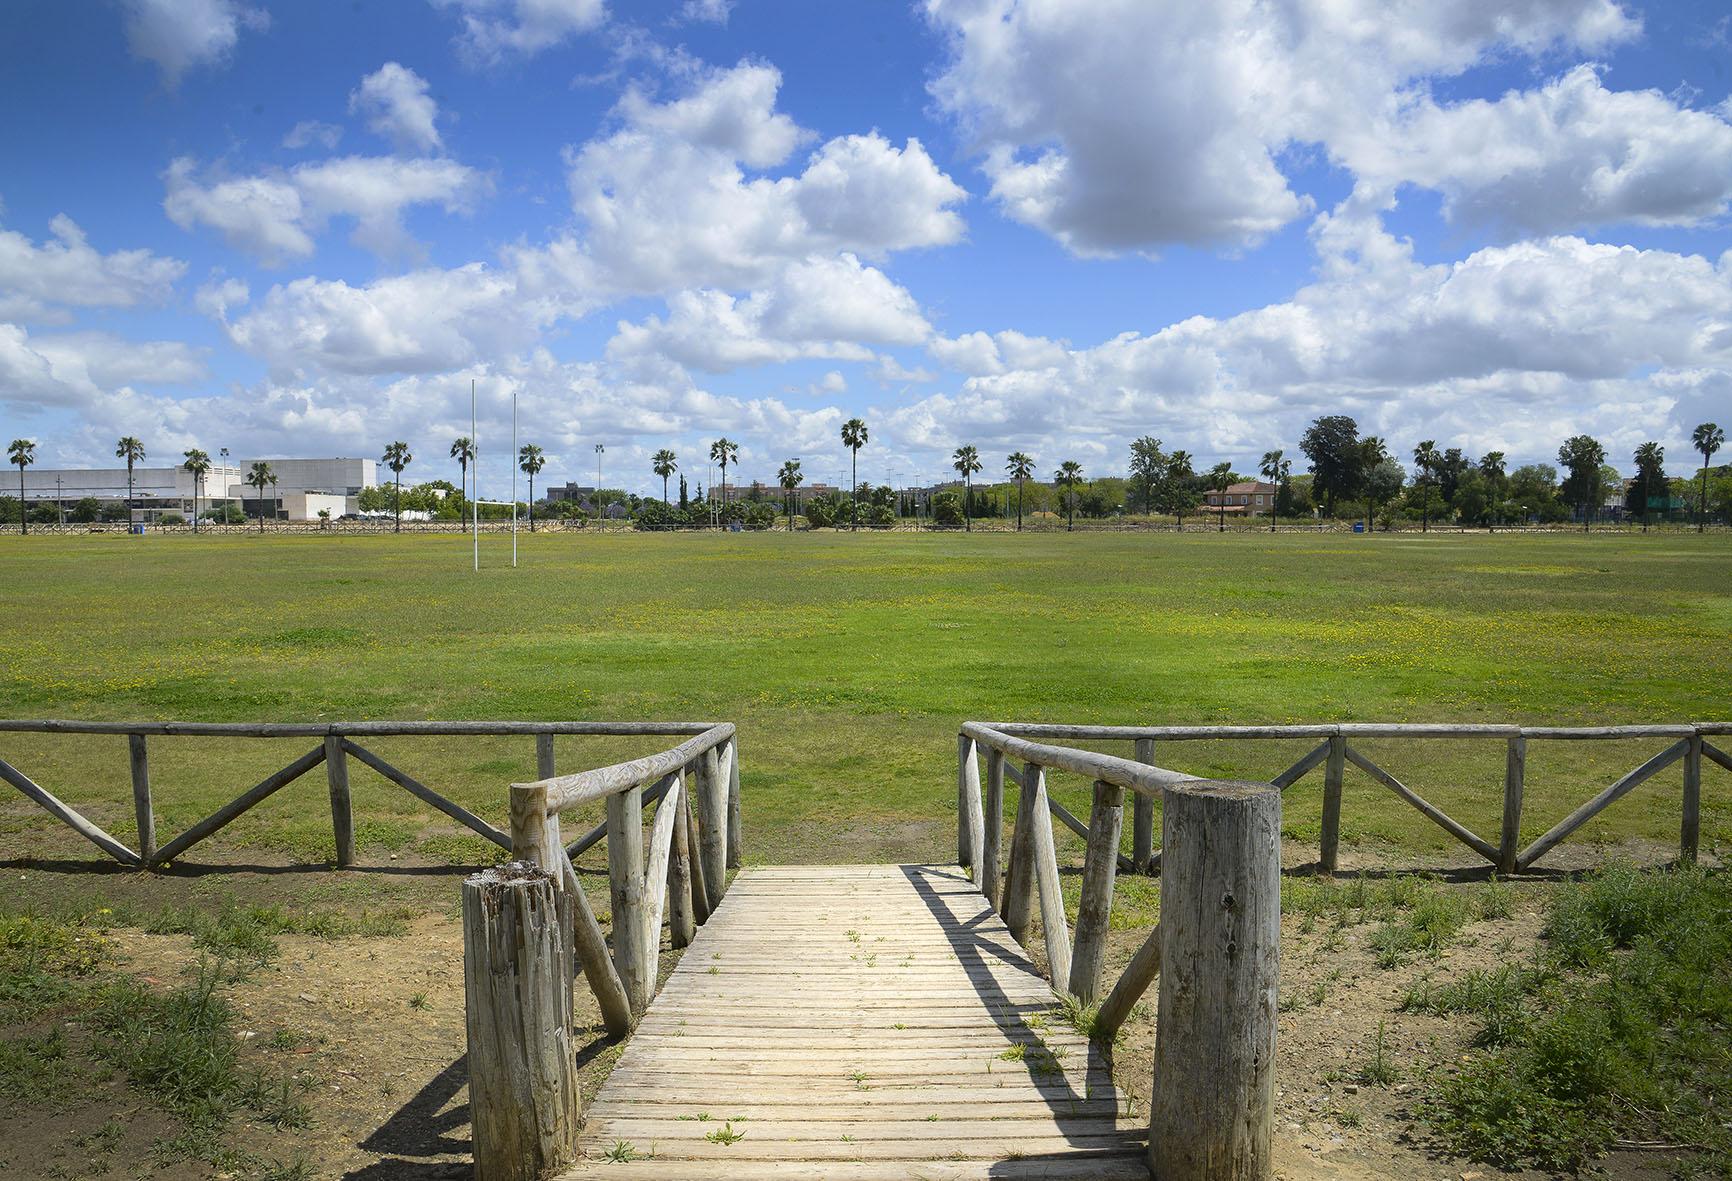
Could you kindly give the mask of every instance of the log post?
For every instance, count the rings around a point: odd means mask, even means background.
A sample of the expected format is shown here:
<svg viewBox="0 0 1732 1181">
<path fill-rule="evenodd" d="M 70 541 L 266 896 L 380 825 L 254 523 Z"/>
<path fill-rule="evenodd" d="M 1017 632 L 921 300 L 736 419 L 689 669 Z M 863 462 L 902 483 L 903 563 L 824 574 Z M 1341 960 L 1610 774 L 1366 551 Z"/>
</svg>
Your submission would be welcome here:
<svg viewBox="0 0 1732 1181">
<path fill-rule="evenodd" d="M 557 774 L 554 754 L 554 735 L 550 733 L 537 733 L 536 741 L 537 777 L 542 780 L 552 778 Z"/>
<path fill-rule="evenodd" d="M 1101 969 L 1106 949 L 1122 827 L 1122 804 L 1124 788 L 1096 780 L 1069 978 L 1069 992 L 1085 1006 L 1093 1004 L 1099 995 Z"/>
<path fill-rule="evenodd" d="M 1506 875 L 1516 872 L 1519 851 L 1525 777 L 1526 737 L 1518 735 L 1508 740 L 1504 789 L 1504 799 L 1497 864 L 1498 873 Z"/>
<path fill-rule="evenodd" d="M 740 769 L 740 755 L 737 736 L 729 742 L 729 772 L 727 806 L 727 846 L 726 867 L 736 869 L 741 866 L 742 844 Z"/>
<path fill-rule="evenodd" d="M 711 912 L 703 862 L 701 854 L 702 842 L 697 820 L 691 802 L 694 793 L 702 796 L 701 764 L 694 764 L 689 770 L 688 790 L 683 793 L 681 804 L 689 851 L 691 902 L 695 925 L 700 926 L 708 922 Z"/>
<path fill-rule="evenodd" d="M 1272 1175 L 1271 1138 L 1274 1092 L 1280 921 L 1280 794 L 1272 785 L 1198 780 L 1168 787 L 1163 800 L 1161 963 L 1150 1120 L 1149 1161 L 1153 1181 L 1267 1181 Z"/>
<path fill-rule="evenodd" d="M 987 752 L 987 774 L 983 812 L 984 829 L 981 860 L 984 871 L 978 877 L 982 891 L 990 903 L 996 907 L 1001 896 L 1002 878 L 1003 798 L 1004 788 L 1004 754 L 990 747 Z"/>
<path fill-rule="evenodd" d="M 331 733 L 324 738 L 325 758 L 334 836 L 336 866 L 340 868 L 351 867 L 354 862 L 354 842 L 352 808 L 346 751 L 341 734 Z"/>
<path fill-rule="evenodd" d="M 147 866 L 155 858 L 156 848 L 154 816 L 149 776 L 146 737 L 142 734 L 129 734 L 129 758 L 138 836 L 138 850 L 141 866 Z"/>
<path fill-rule="evenodd" d="M 1032 784 L 1034 814 L 1032 818 L 1031 835 L 1035 882 L 1051 983 L 1055 991 L 1067 991 L 1070 978 L 1071 944 L 1056 857 L 1056 851 L 1043 772 Z"/>
<path fill-rule="evenodd" d="M 984 821 L 978 761 L 978 745 L 970 741 L 968 756 L 963 765 L 962 784 L 962 801 L 967 827 L 968 858 L 965 863 L 976 886 L 983 886 L 984 874 Z"/>
<path fill-rule="evenodd" d="M 1337 734 L 1330 736 L 1326 768 L 1321 823 L 1319 869 L 1322 874 L 1332 875 L 1337 871 L 1341 805 L 1347 744 L 1345 736 Z"/>
<path fill-rule="evenodd" d="M 1133 822 L 1132 863 L 1135 871 L 1141 873 L 1152 873 L 1154 799 L 1139 792 L 1133 795 Z M 1135 758 L 1137 762 L 1154 766 L 1154 739 L 1143 738 L 1135 741 Z"/>
<path fill-rule="evenodd" d="M 975 745 L 974 740 L 965 735 L 959 735 L 958 744 L 957 816 L 958 820 L 958 847 L 957 865 L 971 868 L 969 813 L 967 802 L 967 784 L 968 768 L 974 765 Z"/>
<path fill-rule="evenodd" d="M 614 961 L 635 1015 L 641 1016 L 648 1005 L 654 982 L 649 977 L 649 950 L 645 943 L 643 916 L 645 904 L 644 853 L 642 822 L 642 786 L 611 794 L 607 800 L 609 878 Z"/>
<path fill-rule="evenodd" d="M 571 950 L 554 881 L 536 865 L 515 862 L 468 877 L 462 889 L 467 1055 L 475 1175 L 478 1181 L 537 1181 L 575 1162 L 581 1102 L 569 1024 Z"/>
<path fill-rule="evenodd" d="M 667 887 L 671 947 L 677 949 L 687 947 L 695 936 L 696 927 L 693 890 L 689 825 L 682 772 L 661 807 L 674 806 L 678 809 L 673 822 L 672 852 Z"/>
<path fill-rule="evenodd" d="M 713 748 L 704 753 L 699 762 L 699 774 L 695 792 L 699 839 L 699 859 L 702 864 L 704 886 L 709 910 L 713 913 L 724 895 L 726 876 L 726 782 L 723 778 L 718 751 Z"/>
<path fill-rule="evenodd" d="M 1703 737 L 1699 732 L 1690 736 L 1684 756 L 1682 815 L 1680 835 L 1680 862 L 1694 865 L 1698 859 L 1700 835 L 1700 808 Z"/>
<path fill-rule="evenodd" d="M 1034 899 L 1034 849 L 1033 840 L 1034 810 L 1037 805 L 1037 784 L 1043 783 L 1044 770 L 1035 764 L 1027 764 L 1021 782 L 1000 912 L 1010 933 L 1020 946 L 1027 946 Z"/>
</svg>

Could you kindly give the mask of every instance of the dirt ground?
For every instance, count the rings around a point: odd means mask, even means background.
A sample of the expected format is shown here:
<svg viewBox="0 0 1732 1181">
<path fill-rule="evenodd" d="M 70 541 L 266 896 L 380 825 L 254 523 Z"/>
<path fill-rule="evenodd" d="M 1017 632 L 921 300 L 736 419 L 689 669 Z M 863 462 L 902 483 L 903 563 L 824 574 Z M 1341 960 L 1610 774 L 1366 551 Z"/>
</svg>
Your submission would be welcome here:
<svg viewBox="0 0 1732 1181">
<path fill-rule="evenodd" d="M 307 1128 L 286 1130 L 259 1123 L 236 1124 L 230 1138 L 261 1158 L 306 1164 L 276 1177 L 419 1181 L 470 1176 L 464 1045 L 461 931 L 454 913 L 455 879 L 448 869 L 407 867 L 389 880 L 335 885 L 329 873 L 312 885 L 322 896 L 383 899 L 420 908 L 403 935 L 335 938 L 279 935 L 277 955 L 228 988 L 245 1061 L 302 1079 L 312 1118 Z M 1438 1154 L 1414 1108 L 1431 1072 L 1466 1049 L 1472 1024 L 1400 1009 L 1409 986 L 1529 957 L 1538 935 L 1549 879 L 1517 881 L 1511 915 L 1472 923 L 1435 957 L 1420 954 L 1394 968 L 1379 967 L 1369 943 L 1373 925 L 1305 928 L 1297 915 L 1283 920 L 1283 1003 L 1278 1042 L 1277 1173 L 1290 1181 L 1365 1178 L 1405 1181 L 1521 1177 Z M 0 1177 L 201 1179 L 228 1177 L 222 1170 L 198 1164 L 151 1165 L 150 1143 L 171 1131 L 169 1121 L 112 1076 L 51 1111 L 12 1107 L 0 1110 Z M 119 968 L 166 987 L 200 957 L 189 937 L 118 928 L 108 935 Z M 1153 1004 L 1145 1004 L 1128 1023 L 1115 1055 L 1115 1076 L 1137 1115 L 1145 1113 L 1152 1067 Z M 609 1072 L 619 1050 L 604 1038 L 592 995 L 580 987 L 576 1006 L 589 1035 L 579 1048 L 586 1102 Z M 1622 1181 L 1667 1177 L 1667 1160 L 1628 1154 L 1602 1162 L 1606 1174 Z M 68 887 L 60 874 L 40 868 L 8 874 L 0 899 Z M 1360 1067 L 1374 1052 L 1380 1029 L 1396 1081 L 1380 1087 L 1357 1081 Z M 155 882 L 131 875 L 108 884 L 127 892 L 209 891 L 211 883 Z M 1410 868 L 1437 872 L 1445 889 L 1482 889 L 1484 873 L 1440 864 Z M 256 872 L 222 879 L 223 890 L 281 896 L 281 883 Z M 1147 931 L 1114 930 L 1107 978 L 1129 958 Z M 1366 852 L 1357 855 L 1387 874 L 1389 859 Z M 1295 848 L 1289 871 L 1303 876 L 1305 851 Z M 1608 851 L 1583 848 L 1575 860 L 1588 865 Z M 663 949 L 664 975 L 677 958 Z"/>
</svg>

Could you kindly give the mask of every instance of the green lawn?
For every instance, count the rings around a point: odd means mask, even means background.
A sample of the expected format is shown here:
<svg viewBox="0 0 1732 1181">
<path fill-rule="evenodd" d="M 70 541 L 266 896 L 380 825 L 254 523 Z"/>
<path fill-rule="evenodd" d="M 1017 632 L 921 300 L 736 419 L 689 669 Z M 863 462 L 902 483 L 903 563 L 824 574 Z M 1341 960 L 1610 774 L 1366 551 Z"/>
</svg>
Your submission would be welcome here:
<svg viewBox="0 0 1732 1181">
<path fill-rule="evenodd" d="M 522 537 L 520 569 L 507 569 L 508 541 L 485 537 L 484 572 L 472 574 L 466 537 L 0 537 L 0 715 L 120 719 L 472 718 L 733 720 L 741 726 L 748 858 L 774 861 L 953 857 L 955 727 L 964 718 L 1158 723 L 1349 720 L 1586 723 L 1726 718 L 1732 658 L 1732 550 L 1724 537 L 999 534 L 565 535 Z M 151 746 L 162 840 L 310 745 L 179 738 Z M 124 739 L 0 735 L 0 754 L 121 835 L 132 835 Z M 387 759 L 499 823 L 508 783 L 533 771 L 528 740 L 398 740 L 376 743 Z M 1417 789 L 1495 839 L 1503 760 L 1501 742 L 1363 745 Z M 194 859 L 324 859 L 331 842 L 318 771 L 195 851 Z M 363 859 L 479 857 L 445 820 L 358 765 L 353 770 Z M 1657 748 L 1658 744 L 1534 744 L 1528 771 L 1529 837 Z M 1441 850 L 1449 839 L 1365 777 L 1349 770 L 1343 838 Z M 1579 835 L 1676 841 L 1679 772 L 1673 767 Z M 1160 761 L 1197 773 L 1267 778 L 1304 750 L 1303 743 L 1166 745 Z M 9 856 L 87 849 L 15 794 L 0 805 L 0 844 Z M 1732 840 L 1732 777 L 1711 766 L 1705 776 L 1704 844 Z M 562 770 L 647 752 L 646 742 L 560 739 Z M 1287 794 L 1289 832 L 1315 835 L 1319 775 Z M 1087 785 L 1059 777 L 1058 796 L 1081 808 Z"/>
</svg>

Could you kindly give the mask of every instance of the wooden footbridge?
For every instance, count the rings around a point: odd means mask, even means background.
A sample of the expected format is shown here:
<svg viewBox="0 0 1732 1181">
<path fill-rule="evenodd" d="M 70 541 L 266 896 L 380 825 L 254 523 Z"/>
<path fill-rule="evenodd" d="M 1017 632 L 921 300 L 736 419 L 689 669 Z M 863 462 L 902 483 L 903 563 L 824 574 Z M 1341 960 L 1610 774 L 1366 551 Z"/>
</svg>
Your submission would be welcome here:
<svg viewBox="0 0 1732 1181">
<path fill-rule="evenodd" d="M 1319 868 L 1335 870 L 1344 772 L 1354 766 L 1502 872 L 1525 872 L 1590 819 L 1672 765 L 1682 763 L 1681 861 L 1697 856 L 1703 764 L 1732 768 L 1728 723 L 1575 728 L 1363 724 L 1245 727 L 1126 727 L 965 723 L 958 740 L 958 865 L 741 867 L 740 757 L 734 725 L 564 722 L 108 723 L 0 720 L 0 733 L 126 736 L 140 846 L 131 849 L 2 758 L 0 777 L 120 862 L 145 869 L 174 859 L 324 762 L 339 866 L 354 861 L 348 770 L 351 758 L 513 853 L 514 860 L 463 884 L 468 1061 L 476 1175 L 482 1181 L 547 1178 L 784 1179 L 1155 1178 L 1159 1181 L 1265 1181 L 1269 1179 L 1279 942 L 1281 793 L 1314 770 L 1324 769 Z M 164 845 L 156 845 L 147 738 L 316 738 L 318 745 Z M 359 744 L 381 736 L 534 735 L 539 780 L 512 786 L 506 834 Z M 1490 739 L 1507 744 L 1501 828 L 1488 839 L 1449 816 L 1349 743 L 1361 739 Z M 1664 740 L 1667 745 L 1522 846 L 1524 788 L 1529 740 Z M 1153 765 L 1156 742 L 1306 739 L 1309 751 L 1264 783 L 1206 781 Z M 1116 874 L 1160 870 L 1162 918 L 1109 988 L 1103 978 Z M 1115 1092 L 1109 1049 L 1121 1023 L 1158 978 L 1156 1057 L 1143 1111 Z M 585 1111 L 577 1079 L 573 991 L 579 970 L 594 993 L 608 1034 L 625 1042 L 615 1067 Z M 661 754 L 571 775 L 554 775 L 553 737 L 560 734 L 683 738 Z M 611 932 L 604 933 L 570 859 L 606 841 Z M 1087 841 L 1074 907 L 1068 907 L 1054 842 L 1054 818 Z M 1079 774 L 1094 785 L 1086 823 L 1047 795 L 1048 773 Z M 560 814 L 605 800 L 606 823 L 565 844 Z M 657 993 L 663 931 L 682 958 Z M 1058 743 L 1134 743 L 1132 760 Z M 1008 786 L 1016 792 L 1011 841 L 1003 848 Z M 1130 856 L 1121 851 L 1127 793 L 1131 814 Z"/>
</svg>

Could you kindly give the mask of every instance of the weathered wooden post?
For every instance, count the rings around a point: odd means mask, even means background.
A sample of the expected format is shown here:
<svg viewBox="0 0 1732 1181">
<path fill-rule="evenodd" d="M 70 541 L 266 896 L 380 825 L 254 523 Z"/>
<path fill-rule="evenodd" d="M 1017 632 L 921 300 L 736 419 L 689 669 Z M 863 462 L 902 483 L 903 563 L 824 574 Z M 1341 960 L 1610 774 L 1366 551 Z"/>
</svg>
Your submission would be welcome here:
<svg viewBox="0 0 1732 1181">
<path fill-rule="evenodd" d="M 1018 806 L 1013 831 L 1000 912 L 1011 935 L 1021 946 L 1027 946 L 1035 894 L 1033 831 L 1036 800 L 1035 784 L 1043 772 L 1036 764 L 1026 764 L 1020 781 Z"/>
<path fill-rule="evenodd" d="M 729 742 L 729 773 L 727 807 L 727 846 L 726 867 L 737 869 L 741 866 L 742 846 L 741 797 L 740 782 L 740 758 L 737 736 Z"/>
<path fill-rule="evenodd" d="M 1497 865 L 1498 873 L 1507 875 L 1515 872 L 1520 849 L 1520 832 L 1523 809 L 1526 749 L 1526 736 L 1518 735 L 1508 739 L 1503 809 Z"/>
<path fill-rule="evenodd" d="M 1272 1176 L 1271 1137 L 1273 1111 L 1280 921 L 1280 793 L 1269 784 L 1196 780 L 1167 787 L 1163 801 L 1161 967 L 1151 1102 L 1149 1160 L 1154 1181 L 1265 1181 Z"/>
<path fill-rule="evenodd" d="M 971 880 L 978 886 L 984 886 L 984 861 L 985 825 L 977 755 L 979 746 L 971 742 L 968 757 L 963 766 L 962 800 L 967 830 L 968 857 L 966 861 Z"/>
<path fill-rule="evenodd" d="M 1133 815 L 1132 864 L 1137 873 L 1152 873 L 1154 798 L 1139 792 L 1133 795 Z M 1154 766 L 1154 740 L 1149 738 L 1136 739 L 1135 748 L 1135 758 L 1137 762 Z"/>
<path fill-rule="evenodd" d="M 1699 731 L 1690 736 L 1684 756 L 1682 812 L 1680 836 L 1680 862 L 1693 865 L 1698 860 L 1700 833 L 1700 809 L 1703 738 Z"/>
<path fill-rule="evenodd" d="M 1004 774 L 1004 754 L 990 747 L 987 752 L 987 777 L 983 810 L 984 830 L 981 857 L 983 872 L 977 875 L 982 892 L 996 908 L 1000 900 L 1002 883 L 1002 847 Z"/>
<path fill-rule="evenodd" d="M 553 778 L 557 772 L 554 753 L 554 734 L 545 732 L 536 734 L 537 777 L 543 780 Z"/>
<path fill-rule="evenodd" d="M 687 947 L 695 936 L 696 927 L 690 834 L 683 771 L 678 771 L 674 786 L 664 798 L 660 807 L 675 807 L 672 852 L 667 886 L 671 946 L 677 949 Z"/>
<path fill-rule="evenodd" d="M 726 882 L 726 796 L 727 784 L 718 751 L 712 747 L 702 755 L 699 765 L 700 769 L 694 789 L 700 842 L 698 859 L 702 862 L 703 878 L 709 909 L 712 913 L 721 902 Z"/>
<path fill-rule="evenodd" d="M 539 1181 L 575 1161 L 581 1103 L 570 1026 L 572 957 L 554 879 L 532 863 L 517 861 L 468 877 L 462 891 L 467 1051 L 474 1164 L 477 1181 Z"/>
<path fill-rule="evenodd" d="M 326 768 L 335 845 L 335 865 L 340 868 L 351 867 L 354 862 L 354 843 L 352 809 L 346 751 L 341 734 L 329 733 L 324 740 Z"/>
<path fill-rule="evenodd" d="M 1321 822 L 1319 868 L 1322 873 L 1332 875 L 1337 871 L 1341 805 L 1347 744 L 1345 736 L 1338 733 L 1330 736 L 1326 767 Z"/>
<path fill-rule="evenodd" d="M 971 780 L 974 787 L 974 795 L 978 795 L 978 769 L 976 763 L 976 745 L 973 739 L 965 735 L 959 735 L 958 756 L 958 865 L 972 869 L 974 854 L 971 842 L 972 834 L 969 803 Z"/>
<path fill-rule="evenodd" d="M 649 948 L 645 944 L 642 919 L 645 905 L 644 854 L 642 823 L 642 787 L 636 786 L 607 796 L 608 860 L 615 964 L 636 1016 L 641 1016 L 648 1005 L 654 981 L 648 978 Z"/>
<path fill-rule="evenodd" d="M 1122 827 L 1123 788 L 1103 781 L 1096 781 L 1090 821 L 1068 989 L 1083 1005 L 1093 1004 L 1099 995 L 1101 967 L 1106 949 Z"/>
<path fill-rule="evenodd" d="M 148 866 L 155 856 L 156 844 L 153 807 L 149 777 L 146 737 L 142 734 L 129 734 L 129 759 L 138 838 L 138 849 L 141 867 Z"/>
</svg>

